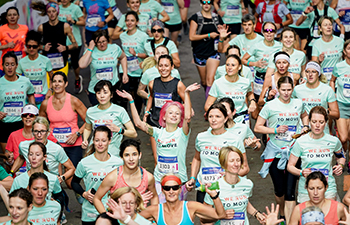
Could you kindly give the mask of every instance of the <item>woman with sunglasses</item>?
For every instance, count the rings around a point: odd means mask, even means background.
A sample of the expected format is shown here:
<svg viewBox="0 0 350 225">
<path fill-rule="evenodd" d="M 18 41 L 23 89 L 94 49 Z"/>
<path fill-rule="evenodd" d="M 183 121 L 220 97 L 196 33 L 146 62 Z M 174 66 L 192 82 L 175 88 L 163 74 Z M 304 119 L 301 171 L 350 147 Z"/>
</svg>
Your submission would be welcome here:
<svg viewBox="0 0 350 225">
<path fill-rule="evenodd" d="M 324 16 L 318 21 L 319 30 L 322 35 L 322 37 L 316 40 L 313 45 L 312 50 L 312 56 L 311 60 L 317 62 L 321 64 L 321 70 L 323 74 L 327 77 L 328 83 L 332 77 L 332 72 L 336 64 L 341 61 L 343 49 L 344 41 L 342 38 L 337 37 L 333 35 L 333 26 L 334 20 L 330 17 Z"/>
<path fill-rule="evenodd" d="M 50 133 L 50 128 L 49 123 L 46 118 L 38 116 L 34 121 L 32 127 L 32 132 L 34 136 L 34 140 L 21 142 L 19 146 L 19 157 L 15 161 L 11 169 L 11 173 L 13 174 L 22 166 L 25 161 L 26 163 L 27 170 L 31 168 L 29 162 L 28 153 L 30 144 L 34 142 L 41 142 L 46 146 L 47 150 L 47 165 L 50 172 L 56 175 L 61 183 L 67 179 L 73 176 L 75 168 L 62 147 L 59 145 L 47 139 Z M 59 172 L 59 167 L 61 163 L 65 168 L 65 172 L 61 174 Z"/>
<path fill-rule="evenodd" d="M 103 180 L 107 175 L 110 172 L 122 165 L 123 161 L 118 157 L 110 154 L 108 151 L 109 146 L 111 142 L 112 134 L 111 130 L 105 126 L 98 126 L 94 131 L 92 138 L 92 143 L 84 158 L 80 161 L 78 165 L 72 181 L 72 185 L 73 189 L 77 194 L 81 195 L 84 199 L 82 206 L 81 220 L 83 225 L 95 224 L 96 219 L 98 214 L 99 214 L 93 204 L 93 199 L 96 192 Z M 103 195 L 102 202 L 105 207 L 107 200 L 107 195 Z M 80 183 L 83 178 L 86 189 L 84 190 Z"/>
<path fill-rule="evenodd" d="M 155 187 L 155 180 L 153 175 L 145 169 L 143 167 L 139 166 L 142 154 L 140 148 L 141 143 L 133 139 L 128 139 L 123 141 L 120 147 L 120 156 L 123 160 L 124 164 L 111 172 L 105 177 L 98 189 L 95 195 L 93 200 L 95 207 L 100 214 L 106 211 L 101 200 L 104 195 L 108 192 L 113 193 L 125 187 L 133 187 L 133 189 L 137 190 L 145 206 L 150 202 L 153 206 L 159 203 L 158 196 Z"/>
<path fill-rule="evenodd" d="M 282 44 L 279 42 L 274 40 L 275 32 L 276 34 L 277 27 L 274 23 L 270 22 L 265 22 L 262 27 L 262 31 L 264 36 L 264 39 L 258 42 L 251 47 L 245 54 L 242 59 L 242 63 L 247 66 L 255 68 L 254 87 L 254 95 L 256 100 L 258 100 L 261 94 L 267 68 L 269 58 L 278 51 L 282 48 Z"/>
<path fill-rule="evenodd" d="M 23 58 L 18 62 L 18 66 L 16 70 L 17 75 L 23 75 L 31 80 L 29 81 L 33 84 L 35 91 L 34 95 L 36 104 L 39 109 L 41 104 L 41 103 L 52 95 L 52 90 L 49 86 L 47 80 L 47 73 L 51 80 L 53 74 L 52 70 L 53 70 L 51 62 L 49 58 L 38 53 L 39 49 L 39 46 L 41 42 L 42 36 L 39 32 L 33 30 L 28 32 L 25 41 L 26 46 L 27 50 L 27 56 Z"/>
<path fill-rule="evenodd" d="M 0 60 L 0 78 L 5 74 L 3 70 L 3 57 L 6 53 L 10 51 L 14 51 L 17 57 L 17 61 L 18 61 L 25 56 L 25 38 L 28 31 L 28 27 L 26 25 L 18 24 L 19 17 L 20 19 L 19 10 L 15 7 L 9 7 L 6 11 L 6 17 L 7 23 L 0 27 L 0 40 L 1 44 L 0 49 L 2 53 Z"/>
<path fill-rule="evenodd" d="M 17 57 L 13 51 L 6 53 L 2 58 L 3 71 L 6 72 L 4 76 L 0 78 L 0 128 L 0 147 L 2 148 L 2 152 L 5 152 L 7 140 L 11 133 L 23 127 L 23 123 L 21 117 L 22 108 L 26 103 L 30 103 L 35 104 L 35 100 L 34 96 L 35 90 L 32 84 L 28 78 L 21 76 L 16 75 L 16 69 L 18 65 Z"/>
<path fill-rule="evenodd" d="M 109 44 L 109 38 L 108 34 L 106 30 L 99 30 L 94 33 L 87 49 L 79 60 L 79 66 L 84 69 L 90 65 L 91 78 L 88 89 L 88 95 L 90 102 L 93 106 L 97 105 L 98 103 L 94 89 L 95 85 L 101 80 L 107 80 L 111 82 L 115 87 L 119 79 L 117 68 L 119 61 L 124 72 L 122 78 L 123 83 L 126 83 L 127 79 L 127 60 L 123 51 L 118 45 L 114 44 Z"/>
<path fill-rule="evenodd" d="M 221 17 L 216 14 L 211 12 L 212 6 L 212 0 L 207 0 L 205 1 L 201 1 L 201 10 L 193 15 L 189 19 L 190 27 L 189 36 L 191 43 L 193 55 L 194 62 L 198 71 L 200 77 L 201 83 L 205 90 L 205 97 L 207 98 L 209 94 L 210 89 L 214 81 L 215 72 L 220 63 L 220 54 L 217 50 L 217 46 L 219 39 L 219 34 L 218 29 L 223 23 Z"/>
<path fill-rule="evenodd" d="M 289 155 L 289 150 L 294 143 L 292 136 L 296 133 L 299 126 L 304 125 L 302 131 L 306 131 L 309 123 L 306 111 L 301 100 L 291 98 L 294 84 L 292 78 L 288 76 L 282 76 L 277 83 L 277 89 L 279 93 L 279 97 L 267 102 L 260 112 L 254 129 L 255 133 L 268 134 L 269 140 L 261 157 L 264 163 L 259 173 L 262 178 L 265 178 L 269 173 L 273 182 L 276 202 L 280 205 L 280 214 L 282 218 L 289 218 L 295 203 L 295 189 L 297 177 L 290 173 L 286 169 L 286 165 Z M 300 124 L 300 119 L 302 120 L 302 124 Z"/>
<path fill-rule="evenodd" d="M 316 62 L 310 60 L 306 66 L 305 72 L 307 80 L 305 84 L 300 85 L 296 86 L 293 92 L 293 97 L 300 99 L 303 103 L 307 113 L 309 114 L 311 109 L 315 106 L 321 106 L 327 110 L 328 110 L 328 117 L 335 120 L 339 119 L 340 111 L 338 107 L 334 90 L 327 84 L 327 80 L 326 75 L 322 74 L 320 65 Z M 330 133 L 328 124 L 327 124 L 324 131 L 327 135 Z M 338 131 L 340 135 L 340 130 L 338 126 Z M 338 92 L 338 95 L 341 95 L 341 92 Z"/>
<path fill-rule="evenodd" d="M 173 41 L 166 37 L 164 37 L 164 24 L 161 20 L 156 20 L 152 22 L 151 28 L 151 32 L 153 35 L 153 39 L 152 39 L 145 44 L 145 48 L 147 55 L 151 57 L 155 55 L 155 50 L 158 46 L 163 45 L 167 47 L 169 51 L 169 53 L 168 53 L 173 59 L 174 64 L 176 68 L 180 68 L 180 60 L 178 51 L 177 47 Z"/>
</svg>

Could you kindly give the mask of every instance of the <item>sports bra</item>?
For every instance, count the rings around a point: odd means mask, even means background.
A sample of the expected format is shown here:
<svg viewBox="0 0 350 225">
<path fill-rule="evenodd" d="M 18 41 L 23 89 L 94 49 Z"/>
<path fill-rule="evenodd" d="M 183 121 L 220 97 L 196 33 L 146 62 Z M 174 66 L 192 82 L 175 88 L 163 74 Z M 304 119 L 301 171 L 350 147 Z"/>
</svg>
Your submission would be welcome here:
<svg viewBox="0 0 350 225">
<path fill-rule="evenodd" d="M 180 223 L 177 225 L 192 225 L 194 224 L 189 214 L 187 206 L 187 201 L 183 201 L 182 219 Z M 168 225 L 165 222 L 164 215 L 163 204 L 159 204 L 158 211 L 158 216 L 157 225 Z"/>
</svg>

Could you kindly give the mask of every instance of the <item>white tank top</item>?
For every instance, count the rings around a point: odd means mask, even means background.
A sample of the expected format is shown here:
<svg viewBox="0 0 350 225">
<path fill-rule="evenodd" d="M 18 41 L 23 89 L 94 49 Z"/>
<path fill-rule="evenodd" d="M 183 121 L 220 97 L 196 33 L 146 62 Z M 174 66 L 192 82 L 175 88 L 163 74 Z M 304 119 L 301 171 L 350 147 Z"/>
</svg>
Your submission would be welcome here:
<svg viewBox="0 0 350 225">
<path fill-rule="evenodd" d="M 276 84 L 277 82 L 275 81 L 274 74 L 271 76 L 272 85 L 271 90 L 276 90 L 277 92 L 275 96 L 275 98 L 279 97 L 279 93 L 277 89 Z M 294 84 L 294 82 L 293 73 L 289 73 L 289 75 L 292 79 Z"/>
</svg>

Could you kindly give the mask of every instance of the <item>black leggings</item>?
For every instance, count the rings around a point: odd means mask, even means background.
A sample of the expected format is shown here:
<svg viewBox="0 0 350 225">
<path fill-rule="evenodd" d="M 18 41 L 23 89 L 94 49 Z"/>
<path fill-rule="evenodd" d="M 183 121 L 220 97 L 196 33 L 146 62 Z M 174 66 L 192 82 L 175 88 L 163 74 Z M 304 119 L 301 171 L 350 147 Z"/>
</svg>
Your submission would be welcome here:
<svg viewBox="0 0 350 225">
<path fill-rule="evenodd" d="M 280 159 L 279 158 L 275 158 L 270 166 L 269 171 L 271 177 L 273 182 L 275 194 L 278 197 L 283 197 L 284 195 L 285 201 L 295 201 L 296 197 L 295 198 L 296 183 L 299 177 L 295 176 L 288 172 L 286 168 L 283 170 L 278 169 L 277 166 Z M 301 160 L 299 159 L 296 165 L 296 168 L 301 168 Z"/>
</svg>

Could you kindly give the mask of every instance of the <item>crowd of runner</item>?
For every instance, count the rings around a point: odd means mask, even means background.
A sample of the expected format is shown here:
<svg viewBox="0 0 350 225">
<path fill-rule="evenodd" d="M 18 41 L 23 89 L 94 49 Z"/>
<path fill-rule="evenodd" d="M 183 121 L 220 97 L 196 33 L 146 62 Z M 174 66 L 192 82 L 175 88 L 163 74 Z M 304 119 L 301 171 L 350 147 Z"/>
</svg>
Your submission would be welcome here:
<svg viewBox="0 0 350 225">
<path fill-rule="evenodd" d="M 0 218 L 1 225 L 19 224 L 50 225 L 68 223 L 64 211 L 69 209 L 67 190 L 74 192 L 76 199 L 81 205 L 81 220 L 83 225 L 104 224 L 158 224 L 181 225 L 193 224 L 196 216 L 202 224 L 249 225 L 249 214 L 262 224 L 273 225 L 277 224 L 302 225 L 350 224 L 350 190 L 340 199 L 335 177 L 350 172 L 350 163 L 347 159 L 350 137 L 350 34 L 350 3 L 346 0 L 285 0 L 256 1 L 244 0 L 200 0 L 200 10 L 187 18 L 191 0 L 127 0 L 128 13 L 122 14 L 115 0 L 50 0 L 46 1 L 31 1 L 30 7 L 48 20 L 33 31 L 18 22 L 20 15 L 17 7 L 9 7 L 1 17 L 0 38 L 2 55 L 0 62 L 0 194 L 9 214 Z M 254 208 L 249 199 L 266 193 L 256 193 L 252 197 L 253 183 L 249 178 L 250 168 L 247 159 L 251 151 L 263 149 L 260 174 L 261 178 L 271 177 L 276 201 L 264 209 Z M 187 34 L 191 43 L 194 63 L 198 71 L 199 82 L 187 86 L 182 82 L 178 67 L 190 62 L 183 62 L 178 47 Z M 191 120 L 194 115 L 190 94 L 204 88 L 204 116 L 210 125 L 207 130 L 197 134 L 191 133 Z M 142 157 L 141 144 L 137 137 L 140 130 L 149 135 L 154 163 L 154 174 L 139 165 L 142 160 L 153 161 Z M 186 163 L 187 149 L 190 136 L 195 137 L 195 152 L 188 177 Z M 89 87 L 84 87 L 80 69 L 90 67 Z M 74 73 L 74 93 L 67 93 L 68 79 Z M 89 108 L 77 97 L 85 89 L 89 100 Z M 196 191 L 196 201 L 186 201 L 189 191 Z M 226 63 L 220 67 L 220 59 L 224 54 Z"/>
</svg>

